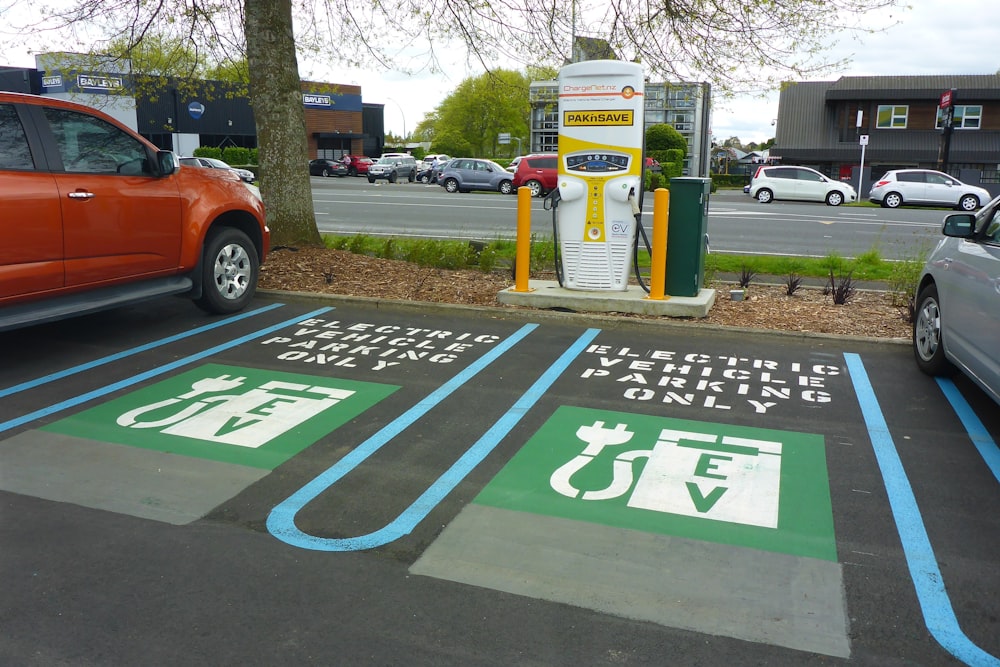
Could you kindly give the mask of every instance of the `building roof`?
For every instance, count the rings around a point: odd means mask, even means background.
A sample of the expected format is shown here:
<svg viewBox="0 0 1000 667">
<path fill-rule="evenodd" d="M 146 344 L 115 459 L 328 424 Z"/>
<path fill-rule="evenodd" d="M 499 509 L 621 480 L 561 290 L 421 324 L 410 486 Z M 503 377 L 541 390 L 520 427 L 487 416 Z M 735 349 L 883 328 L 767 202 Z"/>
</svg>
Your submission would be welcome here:
<svg viewBox="0 0 1000 667">
<path fill-rule="evenodd" d="M 826 95 L 826 100 L 870 100 L 875 99 L 888 101 L 907 99 L 937 99 L 945 90 L 956 89 L 956 100 L 960 103 L 962 99 L 1000 99 L 1000 74 L 979 74 L 975 75 L 847 76 L 829 84 Z"/>
</svg>

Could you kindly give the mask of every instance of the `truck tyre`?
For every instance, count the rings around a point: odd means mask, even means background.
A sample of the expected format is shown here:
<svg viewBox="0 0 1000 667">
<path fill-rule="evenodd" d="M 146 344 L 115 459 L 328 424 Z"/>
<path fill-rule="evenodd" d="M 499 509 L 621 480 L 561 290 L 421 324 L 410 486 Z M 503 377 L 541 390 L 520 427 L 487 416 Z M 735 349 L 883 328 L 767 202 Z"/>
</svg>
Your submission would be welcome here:
<svg viewBox="0 0 1000 667">
<path fill-rule="evenodd" d="M 202 295 L 197 301 L 198 306 L 210 313 L 223 314 L 236 312 L 243 309 L 254 296 L 258 280 L 260 263 L 256 248 L 245 233 L 233 227 L 222 227 L 209 230 L 203 251 L 202 272 Z"/>
</svg>

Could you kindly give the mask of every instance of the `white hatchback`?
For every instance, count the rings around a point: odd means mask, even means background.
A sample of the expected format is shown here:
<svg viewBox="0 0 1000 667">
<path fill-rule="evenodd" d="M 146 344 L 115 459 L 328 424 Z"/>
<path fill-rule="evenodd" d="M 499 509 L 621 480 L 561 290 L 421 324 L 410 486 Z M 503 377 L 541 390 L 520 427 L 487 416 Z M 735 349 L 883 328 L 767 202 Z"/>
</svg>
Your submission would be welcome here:
<svg viewBox="0 0 1000 667">
<path fill-rule="evenodd" d="M 819 201 L 831 206 L 838 206 L 845 202 L 854 202 L 858 197 L 852 185 L 830 179 L 814 169 L 798 166 L 761 166 L 757 170 L 749 186 L 749 194 L 762 203 L 768 203 L 776 199 L 787 200 Z"/>
<path fill-rule="evenodd" d="M 903 169 L 888 171 L 874 183 L 869 194 L 869 200 L 888 208 L 896 208 L 903 205 L 919 205 L 946 206 L 972 212 L 991 199 L 990 193 L 983 188 L 966 184 L 942 172 L 923 169 Z"/>
</svg>

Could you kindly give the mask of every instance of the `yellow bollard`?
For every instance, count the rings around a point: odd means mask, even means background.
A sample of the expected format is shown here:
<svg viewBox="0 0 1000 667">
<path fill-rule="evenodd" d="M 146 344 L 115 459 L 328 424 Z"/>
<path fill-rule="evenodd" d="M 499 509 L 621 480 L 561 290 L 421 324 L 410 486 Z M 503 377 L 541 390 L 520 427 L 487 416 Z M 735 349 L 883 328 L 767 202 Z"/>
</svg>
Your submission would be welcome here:
<svg viewBox="0 0 1000 667">
<path fill-rule="evenodd" d="M 654 193 L 651 253 L 650 290 L 648 298 L 652 300 L 663 300 L 665 291 L 666 259 L 668 228 L 669 190 L 664 188 L 657 188 Z"/>
<path fill-rule="evenodd" d="M 528 292 L 532 291 L 529 287 L 530 259 L 531 233 L 531 192 L 529 187 L 519 187 L 517 195 L 518 199 L 517 208 L 517 227 L 515 273 L 515 286 L 512 292 Z"/>
</svg>

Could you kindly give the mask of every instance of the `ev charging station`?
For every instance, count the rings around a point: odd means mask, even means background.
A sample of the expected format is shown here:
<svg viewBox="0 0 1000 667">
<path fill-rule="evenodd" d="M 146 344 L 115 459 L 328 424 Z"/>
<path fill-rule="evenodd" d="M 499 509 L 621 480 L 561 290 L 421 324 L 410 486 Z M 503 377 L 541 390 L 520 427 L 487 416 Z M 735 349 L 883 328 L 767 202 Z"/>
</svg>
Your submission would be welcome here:
<svg viewBox="0 0 1000 667">
<path fill-rule="evenodd" d="M 566 289 L 624 291 L 628 288 L 642 183 L 644 132 L 644 77 L 642 67 L 636 63 L 608 60 L 576 62 L 562 68 L 558 76 L 559 156 L 558 187 L 560 197 L 557 226 L 563 285 Z"/>
</svg>

